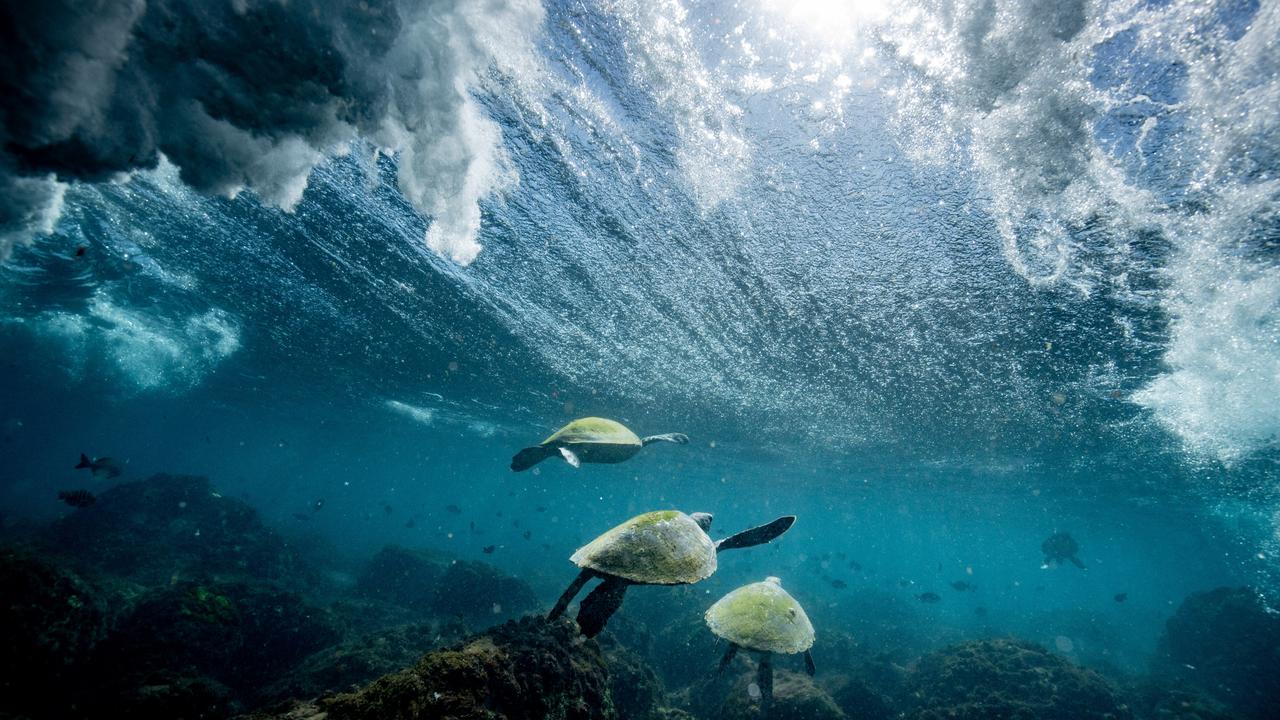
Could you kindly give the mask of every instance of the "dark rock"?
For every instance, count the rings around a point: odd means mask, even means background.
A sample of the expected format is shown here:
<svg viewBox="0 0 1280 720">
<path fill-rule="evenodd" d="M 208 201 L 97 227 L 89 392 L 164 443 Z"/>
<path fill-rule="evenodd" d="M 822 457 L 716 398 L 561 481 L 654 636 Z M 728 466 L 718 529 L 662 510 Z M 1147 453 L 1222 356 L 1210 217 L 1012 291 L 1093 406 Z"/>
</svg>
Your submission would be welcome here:
<svg viewBox="0 0 1280 720">
<path fill-rule="evenodd" d="M 427 610 L 436 596 L 438 584 L 450 561 L 443 556 L 429 551 L 410 549 L 395 545 L 388 545 L 378 552 L 369 562 L 357 578 L 356 589 L 361 596 L 417 610 Z"/>
<path fill-rule="evenodd" d="M 822 683 L 837 704 L 847 716 L 864 720 L 887 720 L 898 716 L 898 706 L 905 690 L 906 672 L 883 656 L 859 663 L 847 673 L 838 674 L 826 679 Z"/>
<path fill-rule="evenodd" d="M 99 676 L 115 678 L 115 701 L 105 692 L 103 702 L 119 702 L 122 709 L 136 697 L 131 689 L 157 684 L 151 677 L 161 675 L 177 677 L 179 686 L 188 678 L 206 678 L 229 687 L 246 706 L 255 706 L 267 681 L 288 673 L 309 655 L 337 641 L 340 634 L 326 612 L 309 606 L 293 593 L 268 587 L 239 584 L 210 584 L 186 583 L 148 593 L 97 648 Z"/>
<path fill-rule="evenodd" d="M 1187 597 L 1174 615 L 1167 621 L 1165 631 L 1159 642 L 1153 668 L 1155 673 L 1198 688 L 1239 713 L 1253 718 L 1273 718 L 1280 703 L 1280 616 L 1267 609 L 1256 592 L 1248 587 L 1224 588 L 1193 594 Z"/>
<path fill-rule="evenodd" d="M 517 618 L 527 612 L 539 610 L 541 606 L 534 592 L 523 580 L 506 575 L 490 565 L 480 562 L 456 561 L 448 566 L 437 585 L 430 607 L 431 613 L 444 618 L 459 617 L 474 628 L 483 629 L 508 619 Z"/>
<path fill-rule="evenodd" d="M 1241 717 L 1219 703 L 1184 686 L 1174 686 L 1158 679 L 1148 679 L 1135 686 L 1127 688 L 1125 696 L 1136 717 L 1153 720 L 1241 720 Z"/>
<path fill-rule="evenodd" d="M 75 685 L 74 677 L 89 659 L 92 650 L 105 634 L 107 618 L 98 591 L 72 571 L 59 567 L 23 550 L 9 548 L 0 550 L 0 712 L 29 713 L 45 716 L 54 713 L 54 706 L 66 698 L 65 687 Z"/>
<path fill-rule="evenodd" d="M 548 623 L 536 617 L 507 623 L 454 648 L 427 653 L 414 667 L 383 677 L 361 690 L 320 701 L 330 720 L 412 720 L 418 718 L 537 720 L 553 717 L 574 720 L 616 717 L 609 695 L 608 672 L 603 655 L 595 641 L 584 641 L 571 621 Z"/>
<path fill-rule="evenodd" d="M 924 656 L 907 680 L 908 708 L 905 717 L 920 720 L 983 720 L 991 718 L 1021 718 L 1040 720 L 1122 720 L 1131 716 L 1127 708 L 1119 702 L 1111 685 L 1097 673 L 1080 667 L 1031 643 L 1003 639 L 969 642 Z"/>
<path fill-rule="evenodd" d="M 121 484 L 104 491 L 92 507 L 81 509 L 53 523 L 42 536 L 50 552 L 65 554 L 78 563 L 101 572 L 122 576 L 148 586 L 166 585 L 174 578 L 269 578 L 285 582 L 315 582 L 313 574 L 284 540 L 263 525 L 254 509 L 238 499 L 218 496 L 206 477 L 157 475 L 146 480 Z"/>
<path fill-rule="evenodd" d="M 602 641 L 608 669 L 610 694 L 615 708 L 620 717 L 636 720 L 657 720 L 665 715 L 667 703 L 666 694 L 660 679 L 639 655 L 610 637 L 604 637 Z"/>
</svg>

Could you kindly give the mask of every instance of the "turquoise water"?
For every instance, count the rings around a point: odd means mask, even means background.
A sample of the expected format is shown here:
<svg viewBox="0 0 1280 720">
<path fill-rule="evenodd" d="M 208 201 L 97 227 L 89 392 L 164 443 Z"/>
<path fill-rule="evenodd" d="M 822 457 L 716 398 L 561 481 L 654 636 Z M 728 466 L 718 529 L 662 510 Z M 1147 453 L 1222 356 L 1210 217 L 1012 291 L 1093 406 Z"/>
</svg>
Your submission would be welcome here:
<svg viewBox="0 0 1280 720">
<path fill-rule="evenodd" d="M 578 2 L 333 6 L 326 2 L 197 9 L 179 3 L 92 23 L 104 37 L 109 90 L 74 63 L 39 62 L 95 36 L 75 23 L 46 24 L 12 86 L 42 96 L 26 106 L 6 99 L 0 329 L 3 528 L 14 539 L 72 512 L 56 492 L 84 488 L 96 494 L 161 472 L 208 476 L 221 496 L 240 499 L 342 585 L 389 543 L 485 562 L 526 582 L 548 607 L 576 573 L 567 556 L 601 532 L 639 512 L 667 508 L 715 513 L 714 538 L 793 513 L 797 525 L 777 542 L 723 560 L 718 574 L 695 586 L 708 604 L 738 585 L 776 574 L 806 607 L 819 635 L 827 628 L 908 659 L 968 638 L 1010 635 L 1043 643 L 1074 662 L 1120 674 L 1146 673 L 1166 622 L 1190 593 L 1242 585 L 1275 599 L 1280 538 L 1280 223 L 1280 6 L 1270 2 Z M 572 467 L 554 458 L 521 475 L 507 469 L 512 453 L 587 414 L 619 419 L 641 435 L 682 431 L 690 444 L 651 446 L 624 464 Z M 1073 534 L 1087 569 L 1042 566 L 1041 541 L 1057 530 Z M 124 472 L 112 479 L 72 469 L 80 453 L 115 458 Z M 621 611 L 643 621 L 662 591 L 637 589 Z M 182 42 L 184 28 L 201 24 L 205 44 Z M 247 31 L 274 22 L 270 42 Z"/>
</svg>

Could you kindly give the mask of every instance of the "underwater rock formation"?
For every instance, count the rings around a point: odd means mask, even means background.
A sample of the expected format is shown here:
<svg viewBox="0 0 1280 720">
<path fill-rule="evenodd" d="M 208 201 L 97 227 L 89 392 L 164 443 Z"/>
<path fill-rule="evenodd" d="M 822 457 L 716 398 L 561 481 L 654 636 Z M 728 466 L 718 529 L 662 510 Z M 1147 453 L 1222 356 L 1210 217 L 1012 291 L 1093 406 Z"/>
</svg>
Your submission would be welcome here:
<svg viewBox="0 0 1280 720">
<path fill-rule="evenodd" d="M 139 689 L 164 687 L 164 696 L 175 692 L 183 703 L 191 692 L 215 705 L 231 705 L 233 699 L 251 707 L 262 699 L 260 694 L 269 680 L 287 674 L 308 656 L 338 640 L 340 632 L 325 611 L 309 606 L 296 594 L 268 587 L 236 584 L 184 583 L 146 593 L 98 647 L 95 675 L 110 679 L 97 700 L 115 711 L 135 713 L 142 710 L 138 703 L 154 702 L 155 698 L 138 696 Z"/>
<path fill-rule="evenodd" d="M 97 590 L 72 571 L 58 567 L 24 550 L 0 548 L 0 718 L 6 713 L 30 713 L 35 716 L 50 716 L 55 710 L 51 706 L 65 699 L 64 687 L 75 684 L 74 678 L 106 631 L 107 616 Z"/>
<path fill-rule="evenodd" d="M 819 720 L 841 720 L 847 716 L 828 694 L 805 674 L 784 670 L 775 670 L 772 708 L 766 713 L 762 713 L 758 690 L 753 690 L 757 675 L 754 670 L 737 676 L 728 691 L 721 696 L 719 704 L 706 707 L 696 715 L 712 720 L 743 720 L 761 718 Z"/>
<path fill-rule="evenodd" d="M 905 689 L 906 673 L 904 669 L 894 664 L 884 655 L 857 664 L 847 672 L 824 678 L 821 684 L 828 692 L 835 702 L 848 717 L 864 720 L 888 720 L 899 716 L 898 707 Z"/>
<path fill-rule="evenodd" d="M 631 651 L 624 645 L 606 636 L 601 639 L 600 643 L 604 650 L 609 678 L 610 697 L 620 716 L 632 720 L 655 720 L 666 717 L 666 695 L 662 682 L 652 668 L 636 653 Z"/>
<path fill-rule="evenodd" d="M 1280 706 L 1280 620 L 1280 616 L 1268 610 L 1254 590 L 1246 587 L 1222 588 L 1189 595 L 1168 622 L 1158 645 L 1153 672 L 1199 688 L 1227 706 L 1250 717 L 1272 719 Z"/>
<path fill-rule="evenodd" d="M 913 720 L 983 720 L 991 718 L 1024 718 L 1040 720 L 1122 720 L 1132 716 L 1118 699 L 1112 686 L 1096 672 L 1080 667 L 1033 644 L 1014 640 L 998 639 L 964 643 L 924 656 L 907 680 L 907 710 L 904 716 Z"/>
<path fill-rule="evenodd" d="M 389 545 L 377 553 L 360 574 L 356 583 L 356 591 L 365 598 L 395 605 L 442 618 L 459 618 L 476 631 L 542 608 L 534 592 L 523 580 L 508 575 L 486 563 L 451 559 L 440 553 Z"/>
<path fill-rule="evenodd" d="M 437 585 L 430 607 L 431 612 L 444 618 L 459 617 L 475 629 L 482 629 L 508 619 L 517 618 L 528 612 L 540 610 L 541 606 L 533 590 L 522 580 L 505 574 L 487 563 L 468 561 L 456 561 L 448 566 Z"/>
<path fill-rule="evenodd" d="M 77 563 L 100 572 L 123 576 L 145 585 L 164 585 L 172 578 L 231 577 L 272 578 L 287 581 L 311 580 L 311 571 L 281 537 L 263 525 L 256 511 L 241 500 L 218 495 L 206 477 L 158 474 L 146 480 L 119 484 L 101 493 L 92 507 L 80 509 L 53 523 L 42 535 L 50 552 L 68 556 Z"/>
<path fill-rule="evenodd" d="M 357 692 L 337 695 L 319 702 L 329 720 L 408 720 L 431 717 L 469 719 L 541 720 L 547 718 L 590 720 L 616 717 L 610 695 L 607 664 L 596 642 L 583 641 L 572 622 L 547 623 L 536 617 L 508 622 L 455 648 L 430 652 L 411 668 L 383 677 Z"/>
<path fill-rule="evenodd" d="M 439 581 L 449 561 L 444 556 L 430 551 L 411 549 L 395 545 L 386 545 L 366 565 L 356 580 L 356 591 L 364 597 L 421 611 L 429 608 L 435 597 Z"/>
</svg>

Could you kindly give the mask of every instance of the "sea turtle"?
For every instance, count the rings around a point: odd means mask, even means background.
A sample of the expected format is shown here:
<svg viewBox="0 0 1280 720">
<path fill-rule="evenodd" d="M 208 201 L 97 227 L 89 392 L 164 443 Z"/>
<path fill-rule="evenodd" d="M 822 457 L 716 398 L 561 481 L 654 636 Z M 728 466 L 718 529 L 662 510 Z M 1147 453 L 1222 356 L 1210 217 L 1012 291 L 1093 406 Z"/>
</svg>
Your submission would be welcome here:
<svg viewBox="0 0 1280 720">
<path fill-rule="evenodd" d="M 710 513 L 698 512 L 688 515 L 674 509 L 645 513 L 618 525 L 576 551 L 569 559 L 582 569 L 548 614 L 548 620 L 554 620 L 561 615 L 586 582 L 594 577 L 604 580 L 582 600 L 577 617 L 581 632 L 589 638 L 601 632 L 610 617 L 620 606 L 626 590 L 632 584 L 674 585 L 695 583 L 713 574 L 717 568 L 717 552 L 764 544 L 783 534 L 795 521 L 795 516 L 783 516 L 767 524 L 741 532 L 715 542 L 708 534 L 713 517 Z"/>
<path fill-rule="evenodd" d="M 643 447 L 655 442 L 688 443 L 688 437 L 680 433 L 671 433 L 649 436 L 642 439 L 621 423 L 605 418 L 588 417 L 575 420 L 559 429 L 540 444 L 523 449 L 514 456 L 511 463 L 511 469 L 517 472 L 525 470 L 550 457 L 558 455 L 575 468 L 579 467 L 581 463 L 618 463 L 629 459 Z"/>
<path fill-rule="evenodd" d="M 1042 544 L 1042 551 L 1046 557 L 1042 568 L 1047 568 L 1055 564 L 1059 564 L 1064 560 L 1070 561 L 1080 569 L 1085 569 L 1085 565 L 1077 556 L 1079 546 L 1072 536 L 1065 532 L 1056 532 L 1045 540 Z"/>
<path fill-rule="evenodd" d="M 723 672 L 741 647 L 759 653 L 756 684 L 760 692 L 763 707 L 767 709 L 771 703 L 773 682 L 772 655 L 776 653 L 787 654 L 803 653 L 806 672 L 811 676 L 817 671 L 810 652 L 815 639 L 814 628 L 800 604 L 781 587 L 779 577 L 769 577 L 762 581 L 746 585 L 727 594 L 705 611 L 705 620 L 712 633 L 730 643 L 719 665 L 718 672 Z"/>
</svg>

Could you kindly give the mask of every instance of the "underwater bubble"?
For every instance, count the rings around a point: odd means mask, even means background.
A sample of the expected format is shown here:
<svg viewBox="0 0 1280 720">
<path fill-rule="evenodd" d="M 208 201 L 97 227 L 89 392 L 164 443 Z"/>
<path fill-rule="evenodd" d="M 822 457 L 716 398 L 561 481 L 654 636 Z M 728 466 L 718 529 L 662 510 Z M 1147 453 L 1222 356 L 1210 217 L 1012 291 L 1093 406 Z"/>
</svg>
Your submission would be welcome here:
<svg viewBox="0 0 1280 720">
<path fill-rule="evenodd" d="M 762 694 L 759 685 L 753 682 L 748 685 L 747 690 L 749 696 L 751 700 L 759 700 Z"/>
<path fill-rule="evenodd" d="M 1063 653 L 1071 653 L 1074 649 L 1074 642 L 1069 638 L 1061 635 L 1054 638 L 1055 645 L 1058 650 Z"/>
</svg>

